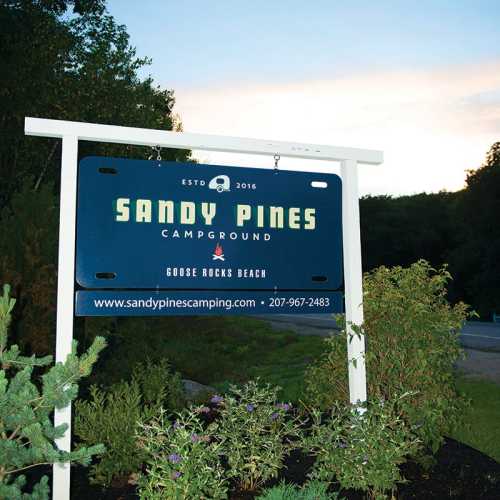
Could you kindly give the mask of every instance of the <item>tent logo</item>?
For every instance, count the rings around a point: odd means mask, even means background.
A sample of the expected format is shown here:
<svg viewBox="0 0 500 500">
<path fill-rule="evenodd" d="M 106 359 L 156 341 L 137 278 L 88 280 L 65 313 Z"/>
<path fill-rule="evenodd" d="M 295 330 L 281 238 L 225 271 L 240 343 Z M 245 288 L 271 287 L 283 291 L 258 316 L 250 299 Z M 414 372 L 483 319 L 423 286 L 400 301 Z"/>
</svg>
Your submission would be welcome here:
<svg viewBox="0 0 500 500">
<path fill-rule="evenodd" d="M 220 193 L 228 191 L 230 191 L 230 178 L 226 175 L 218 175 L 210 180 L 208 187 L 211 189 L 215 190 Z"/>
</svg>

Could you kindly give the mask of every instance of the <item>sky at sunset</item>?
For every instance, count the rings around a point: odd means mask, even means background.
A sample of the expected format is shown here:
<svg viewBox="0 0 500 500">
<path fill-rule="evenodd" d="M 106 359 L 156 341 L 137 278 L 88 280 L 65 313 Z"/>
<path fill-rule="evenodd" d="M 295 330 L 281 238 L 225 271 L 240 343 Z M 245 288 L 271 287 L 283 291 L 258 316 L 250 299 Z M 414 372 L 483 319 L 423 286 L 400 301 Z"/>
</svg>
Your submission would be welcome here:
<svg viewBox="0 0 500 500">
<path fill-rule="evenodd" d="M 126 25 L 138 55 L 152 57 L 152 64 L 146 70 L 161 87 L 174 89 L 176 97 L 175 111 L 181 116 L 185 131 L 378 149 L 385 151 L 385 163 L 380 166 L 361 166 L 360 171 L 361 194 L 408 194 L 462 189 L 467 170 L 479 167 L 492 143 L 500 140 L 500 3 L 496 1 L 323 1 L 299 2 L 294 0 L 254 1 L 173 2 L 157 0 L 109 0 L 108 9 L 118 22 Z M 195 151 L 196 158 L 207 163 L 267 167 L 273 165 L 273 158 Z M 337 165 L 324 162 L 281 158 L 280 168 L 327 172 L 338 171 Z"/>
</svg>

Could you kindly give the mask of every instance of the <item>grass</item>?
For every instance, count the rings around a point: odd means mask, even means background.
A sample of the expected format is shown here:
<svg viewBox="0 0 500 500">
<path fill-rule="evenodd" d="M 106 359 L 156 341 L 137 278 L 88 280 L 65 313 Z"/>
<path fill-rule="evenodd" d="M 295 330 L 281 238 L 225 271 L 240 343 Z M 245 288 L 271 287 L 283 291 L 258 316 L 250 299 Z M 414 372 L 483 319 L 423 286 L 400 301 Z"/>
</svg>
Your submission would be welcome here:
<svg viewBox="0 0 500 500">
<path fill-rule="evenodd" d="M 303 391 L 303 379 L 305 368 L 323 352 L 323 339 L 312 336 L 301 336 L 291 332 L 273 330 L 266 322 L 246 317 L 167 317 L 162 318 L 124 318 L 119 320 L 114 333 L 108 335 L 109 345 L 93 372 L 92 382 L 106 385 L 129 377 L 132 365 L 149 357 L 153 360 L 165 357 L 182 376 L 222 390 L 231 383 L 239 383 L 259 377 L 264 381 L 283 387 L 281 396 L 284 400 L 297 401 Z M 93 318 L 92 330 L 99 331 L 99 318 Z"/>
<path fill-rule="evenodd" d="M 451 437 L 483 452 L 500 462 L 500 385 L 487 381 L 476 379 L 459 378 L 458 385 L 460 390 L 465 396 L 471 400 L 471 405 L 465 416 L 465 425 L 453 433 Z"/>
<path fill-rule="evenodd" d="M 312 481 L 300 488 L 293 485 L 282 483 L 270 489 L 265 490 L 258 498 L 258 500 L 332 500 L 337 497 L 331 493 L 327 493 L 328 483 L 322 483 L 318 481 Z"/>
<path fill-rule="evenodd" d="M 93 373 L 91 382 L 106 385 L 129 377 L 133 365 L 148 358 L 153 360 L 167 358 L 183 377 L 213 386 L 222 391 L 231 383 L 239 383 L 258 377 L 262 380 L 283 387 L 281 399 L 295 402 L 300 399 L 304 389 L 303 377 L 307 366 L 320 356 L 323 350 L 323 339 L 313 336 L 301 336 L 291 332 L 273 330 L 266 322 L 246 317 L 166 317 L 162 318 L 121 318 L 113 332 L 108 336 L 109 344 Z M 500 385 L 482 380 L 472 380 L 461 377 L 458 382 L 459 388 L 471 401 L 471 405 L 465 416 L 465 425 L 450 436 L 480 450 L 500 462 Z M 99 331 L 100 326 L 110 324 L 97 318 L 87 318 L 94 331 Z"/>
</svg>

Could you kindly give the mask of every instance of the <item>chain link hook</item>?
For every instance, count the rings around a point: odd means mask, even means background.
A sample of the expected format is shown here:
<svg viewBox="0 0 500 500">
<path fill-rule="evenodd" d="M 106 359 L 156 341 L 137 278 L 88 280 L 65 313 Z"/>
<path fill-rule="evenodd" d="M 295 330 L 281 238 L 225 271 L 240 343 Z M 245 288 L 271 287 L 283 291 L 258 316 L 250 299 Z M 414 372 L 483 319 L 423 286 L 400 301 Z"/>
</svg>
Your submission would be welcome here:
<svg viewBox="0 0 500 500">
<path fill-rule="evenodd" d="M 280 155 L 279 154 L 275 154 L 274 157 L 274 171 L 276 175 L 278 172 L 278 163 L 280 159 Z"/>
<path fill-rule="evenodd" d="M 157 145 L 158 146 L 152 146 L 151 149 L 152 150 L 150 156 L 149 154 L 148 160 L 152 160 L 153 158 L 153 153 L 156 152 L 157 154 L 156 160 L 159 162 L 161 161 L 161 146 Z"/>
</svg>

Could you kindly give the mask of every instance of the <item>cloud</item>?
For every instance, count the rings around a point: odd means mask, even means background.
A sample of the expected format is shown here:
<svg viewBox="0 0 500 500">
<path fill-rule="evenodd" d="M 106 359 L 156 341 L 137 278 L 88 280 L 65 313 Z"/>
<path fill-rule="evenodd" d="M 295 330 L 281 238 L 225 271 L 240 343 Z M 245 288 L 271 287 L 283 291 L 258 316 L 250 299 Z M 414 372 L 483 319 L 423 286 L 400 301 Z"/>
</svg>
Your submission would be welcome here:
<svg viewBox="0 0 500 500">
<path fill-rule="evenodd" d="M 361 166 L 360 182 L 362 194 L 397 194 L 461 189 L 464 185 L 465 171 L 479 166 L 492 143 L 500 139 L 500 61 L 480 64 L 443 67 L 431 70 L 412 70 L 359 74 L 326 80 L 310 78 L 288 84 L 256 85 L 235 84 L 228 86 L 178 89 L 176 111 L 180 113 L 186 131 L 237 136 L 381 149 L 385 151 L 385 163 L 381 166 Z M 272 158 L 200 152 L 197 156 L 203 161 L 217 164 L 235 164 L 249 166 L 272 166 Z M 281 168 L 332 171 L 332 164 L 282 158 Z"/>
</svg>

